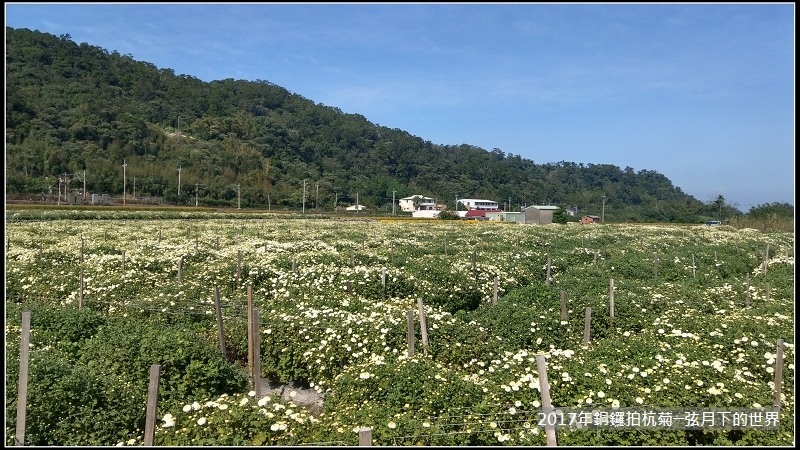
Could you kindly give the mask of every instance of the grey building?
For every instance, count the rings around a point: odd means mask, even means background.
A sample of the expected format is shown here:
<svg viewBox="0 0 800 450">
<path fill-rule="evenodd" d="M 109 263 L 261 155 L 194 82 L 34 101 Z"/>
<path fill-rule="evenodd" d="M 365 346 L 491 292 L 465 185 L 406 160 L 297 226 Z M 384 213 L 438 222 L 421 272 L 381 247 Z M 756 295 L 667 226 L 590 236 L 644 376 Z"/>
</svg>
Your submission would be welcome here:
<svg viewBox="0 0 800 450">
<path fill-rule="evenodd" d="M 553 221 L 553 211 L 560 209 L 558 206 L 542 205 L 535 205 L 525 208 L 524 212 L 525 216 L 525 224 L 551 224 Z"/>
</svg>

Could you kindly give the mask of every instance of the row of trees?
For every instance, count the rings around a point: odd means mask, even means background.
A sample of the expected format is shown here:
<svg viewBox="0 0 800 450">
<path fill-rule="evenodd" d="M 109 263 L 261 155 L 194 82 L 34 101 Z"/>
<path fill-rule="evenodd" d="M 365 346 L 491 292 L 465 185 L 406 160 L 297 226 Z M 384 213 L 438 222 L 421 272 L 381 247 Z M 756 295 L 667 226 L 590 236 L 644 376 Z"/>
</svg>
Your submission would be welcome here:
<svg viewBox="0 0 800 450">
<path fill-rule="evenodd" d="M 208 83 L 122 55 L 62 36 L 6 27 L 7 80 L 7 193 L 43 196 L 59 176 L 86 171 L 88 192 L 121 195 L 124 188 L 129 194 L 135 177 L 137 195 L 158 197 L 177 204 L 194 204 L 196 194 L 203 204 L 236 204 L 240 197 L 242 207 L 300 208 L 303 203 L 303 179 L 313 186 L 313 195 L 304 198 L 320 207 L 354 202 L 358 192 L 359 202 L 373 209 L 391 209 L 391 199 L 419 194 L 437 198 L 440 203 L 453 204 L 456 197 L 491 198 L 503 203 L 510 198 L 511 209 L 530 204 L 549 204 L 578 208 L 579 214 L 600 214 L 603 194 L 607 196 L 605 215 L 611 221 L 699 222 L 719 217 L 719 205 L 694 199 L 657 171 L 625 169 L 613 165 L 564 162 L 539 164 L 496 148 L 490 151 L 471 145 L 437 145 L 401 130 L 375 125 L 359 114 L 346 114 L 337 108 L 318 104 L 266 81 L 221 80 Z M 734 206 L 723 205 L 726 216 L 741 214 Z M 181 196 L 178 192 L 178 168 L 181 172 Z"/>
</svg>

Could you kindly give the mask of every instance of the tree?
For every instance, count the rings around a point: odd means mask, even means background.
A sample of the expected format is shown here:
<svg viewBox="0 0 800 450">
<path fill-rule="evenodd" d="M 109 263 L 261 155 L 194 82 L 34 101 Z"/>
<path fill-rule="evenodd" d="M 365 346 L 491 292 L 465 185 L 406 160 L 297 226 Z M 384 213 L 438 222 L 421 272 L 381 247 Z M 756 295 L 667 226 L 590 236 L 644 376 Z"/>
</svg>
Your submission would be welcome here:
<svg viewBox="0 0 800 450">
<path fill-rule="evenodd" d="M 717 219 L 721 221 L 722 209 L 724 205 L 725 207 L 725 200 L 723 196 L 722 195 L 718 195 L 717 199 L 712 202 L 713 204 L 717 206 Z"/>
<path fill-rule="evenodd" d="M 794 208 L 792 204 L 773 202 L 775 203 L 764 204 L 753 207 L 749 210 L 748 215 L 754 218 L 765 218 L 774 215 L 777 217 L 787 218 L 794 217 Z"/>
</svg>

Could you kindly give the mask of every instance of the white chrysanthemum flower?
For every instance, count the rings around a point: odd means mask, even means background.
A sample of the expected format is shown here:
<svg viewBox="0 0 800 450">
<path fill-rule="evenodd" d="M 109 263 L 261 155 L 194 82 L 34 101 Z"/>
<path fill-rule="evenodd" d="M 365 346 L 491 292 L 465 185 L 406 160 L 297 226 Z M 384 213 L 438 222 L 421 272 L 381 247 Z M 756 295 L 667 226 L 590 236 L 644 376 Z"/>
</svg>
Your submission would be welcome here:
<svg viewBox="0 0 800 450">
<path fill-rule="evenodd" d="M 197 424 L 201 426 L 206 424 L 207 423 L 207 419 L 204 417 L 202 417 L 197 420 Z"/>
<path fill-rule="evenodd" d="M 170 427 L 175 426 L 175 419 L 173 415 L 169 413 L 168 413 L 164 415 L 162 419 L 165 423 L 164 423 L 163 427 Z"/>
</svg>

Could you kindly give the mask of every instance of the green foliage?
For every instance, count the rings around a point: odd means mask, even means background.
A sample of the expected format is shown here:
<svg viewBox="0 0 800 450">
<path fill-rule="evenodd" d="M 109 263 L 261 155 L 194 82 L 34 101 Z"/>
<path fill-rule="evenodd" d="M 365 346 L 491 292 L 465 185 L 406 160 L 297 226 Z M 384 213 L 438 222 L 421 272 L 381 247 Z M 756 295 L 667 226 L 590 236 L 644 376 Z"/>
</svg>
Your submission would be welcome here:
<svg viewBox="0 0 800 450">
<path fill-rule="evenodd" d="M 457 374 L 448 372 L 442 365 L 425 359 L 415 358 L 371 366 L 367 368 L 354 367 L 338 376 L 334 385 L 335 394 L 326 399 L 325 410 L 340 416 L 340 420 L 346 423 L 356 423 L 373 428 L 373 444 L 378 445 L 397 445 L 394 436 L 416 437 L 429 445 L 478 445 L 491 443 L 493 437 L 489 436 L 464 436 L 453 435 L 440 437 L 430 436 L 432 430 L 420 424 L 427 418 L 439 416 L 449 410 L 479 407 L 483 401 L 483 391 L 479 386 L 459 378 Z M 449 418 L 444 418 L 435 425 L 440 428 L 449 425 L 450 431 L 456 431 L 465 424 L 447 424 Z M 370 401 L 377 396 L 383 399 L 380 405 Z"/>
<path fill-rule="evenodd" d="M 143 408 L 128 404 L 117 385 L 121 380 L 107 374 L 97 372 L 83 364 L 78 364 L 67 355 L 54 349 L 37 353 L 30 361 L 27 397 L 25 444 L 36 446 L 63 445 L 72 446 L 79 445 L 102 446 L 125 440 L 138 431 L 133 426 L 143 426 L 142 414 Z M 9 385 L 11 395 L 7 396 L 7 412 L 10 401 L 16 405 L 16 380 Z M 16 416 L 15 411 L 7 417 L 7 426 L 13 426 Z"/>
<path fill-rule="evenodd" d="M 456 211 L 452 210 L 444 210 L 439 213 L 438 218 L 441 220 L 460 220 L 461 218 Z"/>
<path fill-rule="evenodd" d="M 773 203 L 763 204 L 753 207 L 748 211 L 747 215 L 754 218 L 764 218 L 774 215 L 781 218 L 787 218 L 794 217 L 794 208 L 792 204 L 775 202 Z"/>
<path fill-rule="evenodd" d="M 246 380 L 242 372 L 231 364 L 225 362 L 219 354 L 219 349 L 212 345 L 207 338 L 188 328 L 176 325 L 166 328 L 157 323 L 138 323 L 125 320 L 119 320 L 102 329 L 81 348 L 80 360 L 90 367 L 106 373 L 111 373 L 130 380 L 145 391 L 149 378 L 150 365 L 157 364 L 161 366 L 160 397 L 164 400 L 209 396 L 244 389 Z"/>
</svg>

